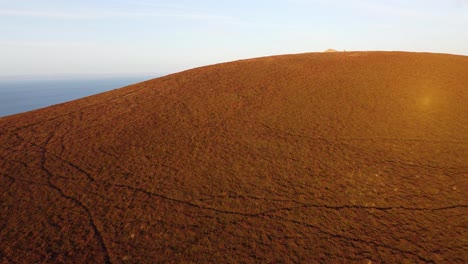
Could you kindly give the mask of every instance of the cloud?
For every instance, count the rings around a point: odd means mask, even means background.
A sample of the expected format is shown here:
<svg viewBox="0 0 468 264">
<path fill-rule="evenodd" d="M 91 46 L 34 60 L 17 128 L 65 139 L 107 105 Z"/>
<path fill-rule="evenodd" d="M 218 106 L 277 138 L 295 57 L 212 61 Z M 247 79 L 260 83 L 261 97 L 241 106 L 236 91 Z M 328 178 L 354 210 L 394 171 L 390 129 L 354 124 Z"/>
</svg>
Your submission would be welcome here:
<svg viewBox="0 0 468 264">
<path fill-rule="evenodd" d="M 91 16 L 80 13 L 71 13 L 63 12 L 45 11 L 23 10 L 0 10 L 0 15 L 9 16 L 35 17 L 61 18 L 77 19 L 81 19 L 88 18 Z"/>
<path fill-rule="evenodd" d="M 4 41 L 0 40 L 0 46 L 24 47 L 33 47 L 50 48 L 63 46 L 72 47 L 94 46 L 93 45 L 93 44 L 89 42 L 71 41 Z"/>
<path fill-rule="evenodd" d="M 189 12 L 178 10 L 150 11 L 93 11 L 72 11 L 74 12 L 65 11 L 32 10 L 18 10 L 12 9 L 10 10 L 0 10 L 0 15 L 6 16 L 21 17 L 43 18 L 62 19 L 93 19 L 116 18 L 139 18 L 137 17 L 147 18 L 155 17 L 165 18 L 186 19 L 191 20 L 208 20 L 225 21 L 227 22 L 236 20 L 233 17 L 195 12 Z"/>
</svg>

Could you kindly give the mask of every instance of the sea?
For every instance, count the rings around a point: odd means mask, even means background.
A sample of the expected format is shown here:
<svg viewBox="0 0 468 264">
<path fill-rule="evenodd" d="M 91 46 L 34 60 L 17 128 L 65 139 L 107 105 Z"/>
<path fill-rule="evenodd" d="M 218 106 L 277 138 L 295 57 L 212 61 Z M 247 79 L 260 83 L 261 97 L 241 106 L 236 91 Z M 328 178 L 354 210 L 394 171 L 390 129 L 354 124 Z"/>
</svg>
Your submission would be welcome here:
<svg viewBox="0 0 468 264">
<path fill-rule="evenodd" d="M 126 86 L 132 84 L 144 81 L 156 77 L 142 76 L 134 76 L 130 77 L 111 77 L 89 78 L 50 79 L 44 80 L 0 80 L 0 117 L 21 113 L 73 100 Z"/>
</svg>

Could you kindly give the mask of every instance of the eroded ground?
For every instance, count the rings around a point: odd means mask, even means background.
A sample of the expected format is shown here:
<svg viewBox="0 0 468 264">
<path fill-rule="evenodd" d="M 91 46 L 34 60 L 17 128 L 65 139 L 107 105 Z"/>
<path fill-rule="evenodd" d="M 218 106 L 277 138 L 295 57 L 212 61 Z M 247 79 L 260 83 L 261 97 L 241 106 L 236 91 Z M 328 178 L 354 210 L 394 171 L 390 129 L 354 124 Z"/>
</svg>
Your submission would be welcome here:
<svg viewBox="0 0 468 264">
<path fill-rule="evenodd" d="M 468 81 L 468 57 L 446 55 L 400 53 L 338 53 L 334 54 L 303 54 L 256 59 L 206 67 L 168 76 L 88 98 L 32 112 L 0 119 L 0 263 L 74 262 L 79 263 L 264 263 L 269 262 L 302 263 L 467 263 L 468 258 L 468 110 L 466 106 Z"/>
</svg>

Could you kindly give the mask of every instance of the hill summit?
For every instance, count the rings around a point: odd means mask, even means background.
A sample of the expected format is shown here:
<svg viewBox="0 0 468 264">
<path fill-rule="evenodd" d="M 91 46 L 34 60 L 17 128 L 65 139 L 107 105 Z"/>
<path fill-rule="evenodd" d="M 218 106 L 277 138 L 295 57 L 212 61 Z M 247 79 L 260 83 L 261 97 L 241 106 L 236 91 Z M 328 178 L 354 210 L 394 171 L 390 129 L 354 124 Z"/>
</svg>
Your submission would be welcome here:
<svg viewBox="0 0 468 264">
<path fill-rule="evenodd" d="M 393 52 L 349 52 L 333 54 L 314 53 L 257 58 L 197 68 L 82 99 L 0 119 L 0 263 L 238 263 L 338 263 L 345 262 L 368 263 L 468 263 L 466 244 L 468 205 L 467 157 L 468 149 L 468 89 L 468 57 L 451 55 Z"/>
<path fill-rule="evenodd" d="M 337 50 L 333 49 L 328 49 L 323 52 L 327 53 L 331 53 L 338 52 Z"/>
</svg>

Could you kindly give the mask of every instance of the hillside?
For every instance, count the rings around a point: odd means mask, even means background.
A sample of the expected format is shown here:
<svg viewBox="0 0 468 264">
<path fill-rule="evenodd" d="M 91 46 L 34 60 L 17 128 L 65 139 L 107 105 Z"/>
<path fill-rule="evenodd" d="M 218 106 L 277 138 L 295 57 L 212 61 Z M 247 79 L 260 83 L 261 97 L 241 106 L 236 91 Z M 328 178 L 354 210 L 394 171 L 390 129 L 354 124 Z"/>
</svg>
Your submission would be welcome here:
<svg viewBox="0 0 468 264">
<path fill-rule="evenodd" d="M 335 263 L 468 263 L 468 57 L 442 54 L 389 52 L 340 52 L 336 53 L 315 53 L 259 58 L 197 68 L 63 104 L 0 119 L 0 263 L 188 263 L 268 263 L 272 262 Z"/>
</svg>

